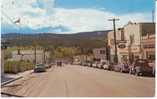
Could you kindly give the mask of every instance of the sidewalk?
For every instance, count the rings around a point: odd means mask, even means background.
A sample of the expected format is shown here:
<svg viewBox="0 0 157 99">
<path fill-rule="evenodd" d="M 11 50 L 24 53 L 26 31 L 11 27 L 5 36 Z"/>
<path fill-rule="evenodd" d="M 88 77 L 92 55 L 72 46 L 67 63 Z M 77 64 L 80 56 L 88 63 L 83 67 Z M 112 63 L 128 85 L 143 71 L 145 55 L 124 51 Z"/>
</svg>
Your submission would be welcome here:
<svg viewBox="0 0 157 99">
<path fill-rule="evenodd" d="M 29 71 L 22 72 L 17 74 L 3 74 L 5 75 L 1 77 L 1 85 L 3 85 L 7 83 L 9 83 L 16 80 L 21 78 L 27 75 L 28 75 L 33 72 L 33 70 L 29 70 Z"/>
</svg>

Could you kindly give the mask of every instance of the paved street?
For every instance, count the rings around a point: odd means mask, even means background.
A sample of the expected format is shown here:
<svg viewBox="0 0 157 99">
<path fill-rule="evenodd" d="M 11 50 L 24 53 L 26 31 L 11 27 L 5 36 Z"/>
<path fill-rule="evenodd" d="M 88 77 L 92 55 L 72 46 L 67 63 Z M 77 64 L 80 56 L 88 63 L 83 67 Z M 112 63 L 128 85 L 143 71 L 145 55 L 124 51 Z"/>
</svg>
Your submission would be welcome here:
<svg viewBox="0 0 157 99">
<path fill-rule="evenodd" d="M 77 66 L 73 65 L 66 65 L 68 66 L 60 67 L 55 67 L 50 69 L 43 73 L 34 73 L 30 74 L 27 76 L 8 85 L 2 87 L 2 92 L 3 92 L 19 96 L 41 97 L 48 97 L 52 96 L 57 97 L 55 96 L 66 97 L 83 97 L 81 96 L 88 97 L 93 97 L 98 96 L 102 97 L 107 96 L 154 96 L 155 90 L 155 79 L 151 77 L 137 77 L 132 75 L 110 71 L 102 70 L 94 68 Z"/>
</svg>

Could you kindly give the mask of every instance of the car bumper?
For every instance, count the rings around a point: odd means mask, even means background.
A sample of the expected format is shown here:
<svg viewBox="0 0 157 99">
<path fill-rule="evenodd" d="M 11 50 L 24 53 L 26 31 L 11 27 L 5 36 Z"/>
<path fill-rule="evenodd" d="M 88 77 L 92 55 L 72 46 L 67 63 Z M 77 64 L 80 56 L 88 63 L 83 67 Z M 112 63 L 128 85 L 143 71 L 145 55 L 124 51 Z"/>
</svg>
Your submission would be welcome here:
<svg viewBox="0 0 157 99">
<path fill-rule="evenodd" d="M 45 72 L 47 70 L 45 69 L 34 69 L 34 72 Z"/>
</svg>

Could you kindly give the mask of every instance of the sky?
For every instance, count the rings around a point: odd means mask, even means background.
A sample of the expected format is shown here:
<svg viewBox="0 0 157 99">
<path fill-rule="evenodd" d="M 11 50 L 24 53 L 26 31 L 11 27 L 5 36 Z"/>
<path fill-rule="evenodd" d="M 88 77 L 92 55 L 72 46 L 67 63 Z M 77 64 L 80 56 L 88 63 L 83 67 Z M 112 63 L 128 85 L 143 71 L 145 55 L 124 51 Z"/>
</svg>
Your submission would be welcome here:
<svg viewBox="0 0 157 99">
<path fill-rule="evenodd" d="M 112 27 L 112 22 L 108 21 L 108 19 L 115 17 L 120 19 L 120 20 L 116 22 L 116 24 L 117 28 L 121 27 L 128 23 L 129 21 L 136 22 L 151 22 L 152 20 L 152 11 L 155 7 L 155 0 L 1 0 L 2 4 L 1 5 L 1 33 L 60 33 L 64 34 L 81 32 L 94 31 L 110 30 L 114 27 Z M 18 22 L 14 22 L 18 20 L 21 20 Z"/>
</svg>

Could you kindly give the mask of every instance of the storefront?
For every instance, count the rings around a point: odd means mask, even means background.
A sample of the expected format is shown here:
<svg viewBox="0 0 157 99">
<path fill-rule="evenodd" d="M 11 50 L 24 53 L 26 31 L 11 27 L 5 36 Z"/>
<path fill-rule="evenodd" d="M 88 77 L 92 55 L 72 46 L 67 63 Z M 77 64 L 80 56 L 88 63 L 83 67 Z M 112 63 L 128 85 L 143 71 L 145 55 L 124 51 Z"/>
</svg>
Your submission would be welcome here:
<svg viewBox="0 0 157 99">
<path fill-rule="evenodd" d="M 120 48 L 118 47 L 118 57 L 119 57 L 119 62 L 124 62 L 125 61 L 125 62 L 128 61 L 129 62 L 129 57 L 131 57 L 132 61 L 136 60 L 137 59 L 140 57 L 141 53 L 140 53 L 140 48 L 139 45 L 132 45 L 130 52 L 129 52 L 128 46 L 125 47 L 125 48 Z M 130 53 L 130 54 L 129 54 Z M 130 56 L 129 56 L 130 55 Z"/>
<path fill-rule="evenodd" d="M 146 35 L 148 36 L 144 36 L 142 39 L 143 50 L 144 58 L 151 60 L 155 60 L 155 35 Z"/>
</svg>

